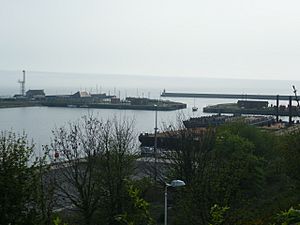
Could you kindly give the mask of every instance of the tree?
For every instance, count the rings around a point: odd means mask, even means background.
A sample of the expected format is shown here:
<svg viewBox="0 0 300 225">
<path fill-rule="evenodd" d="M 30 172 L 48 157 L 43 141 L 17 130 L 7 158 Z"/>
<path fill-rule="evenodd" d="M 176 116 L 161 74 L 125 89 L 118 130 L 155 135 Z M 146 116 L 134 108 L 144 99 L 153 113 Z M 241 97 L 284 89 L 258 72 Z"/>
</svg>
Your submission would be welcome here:
<svg viewBox="0 0 300 225">
<path fill-rule="evenodd" d="M 69 123 L 68 127 L 61 127 L 53 132 L 54 136 L 51 145 L 47 147 L 52 157 L 52 162 L 55 168 L 53 175 L 56 180 L 57 193 L 62 201 L 62 207 L 79 211 L 85 225 L 93 224 L 100 220 L 104 224 L 115 224 L 119 222 L 114 218 L 124 211 L 125 202 L 128 198 L 125 186 L 125 181 L 132 175 L 134 167 L 134 158 L 133 121 L 129 122 L 125 119 L 122 123 L 116 119 L 103 121 L 91 116 L 84 116 L 81 120 L 73 123 Z"/>
<path fill-rule="evenodd" d="M 57 200 L 54 195 L 55 191 L 55 186 L 53 177 L 51 174 L 51 165 L 47 159 L 47 152 L 44 152 L 44 156 L 38 160 L 38 162 L 35 168 L 36 177 L 36 181 L 38 185 L 36 188 L 34 195 L 37 200 L 35 205 L 35 209 L 36 209 L 38 213 L 38 217 L 35 223 L 38 224 L 43 224 L 48 225 L 52 224 L 54 206 L 57 205 Z"/>
<path fill-rule="evenodd" d="M 300 210 L 298 209 L 294 209 L 292 206 L 289 210 L 283 211 L 279 213 L 276 217 L 277 221 L 277 224 L 286 225 L 299 225 L 300 223 Z"/>
<path fill-rule="evenodd" d="M 299 202 L 299 166 L 299 133 L 296 132 L 279 136 L 267 131 L 266 130 L 240 123 L 232 123 L 222 127 L 218 130 L 220 135 L 223 132 L 228 132 L 232 135 L 236 135 L 251 143 L 253 146 L 250 156 L 255 157 L 258 161 L 254 160 L 255 164 L 252 164 L 253 171 L 249 171 L 248 177 L 253 181 L 252 186 L 247 185 L 248 195 L 248 203 L 237 207 L 240 208 L 241 211 L 233 210 L 228 214 L 232 214 L 234 211 L 241 214 L 240 219 L 242 217 L 255 220 L 253 223 L 265 223 L 271 222 L 274 212 L 278 212 L 286 208 Z"/>
<path fill-rule="evenodd" d="M 45 203 L 45 199 L 41 197 L 40 193 L 44 191 L 41 186 L 44 173 L 45 175 L 45 161 L 42 159 L 35 160 L 33 153 L 34 145 L 29 143 L 25 134 L 21 135 L 18 135 L 12 132 L 1 132 L 0 137 L 0 218 L 0 224 L 17 224 L 15 225 L 24 224 L 28 225 L 33 224 L 47 224 L 51 216 L 48 214 L 43 214 L 42 210 L 39 206 Z M 44 209 L 50 212 L 49 208 L 45 206 Z"/>
<path fill-rule="evenodd" d="M 210 181 L 211 177 L 210 173 L 212 152 L 215 140 L 215 129 L 200 130 L 186 129 L 180 123 L 179 126 L 168 131 L 171 137 L 175 135 L 176 138 L 171 140 L 177 142 L 171 145 L 165 155 L 168 168 L 167 180 L 179 179 L 184 180 L 187 186 L 177 195 L 175 195 L 176 203 L 174 209 L 175 213 L 175 224 L 198 224 L 196 223 L 205 224 L 209 219 L 209 210 L 211 206 L 210 197 Z"/>
<path fill-rule="evenodd" d="M 254 207 L 261 195 L 264 187 L 264 179 L 263 162 L 262 158 L 254 154 L 255 150 L 254 144 L 245 138 L 230 132 L 229 130 L 218 133 L 214 150 L 213 165 L 214 170 L 212 182 L 212 193 L 214 193 L 214 201 L 219 204 L 225 205 L 229 205 L 232 210 L 228 213 L 230 222 L 236 224 L 245 224 L 245 221 L 250 221 L 254 219 L 255 208 Z"/>
<path fill-rule="evenodd" d="M 129 121 L 125 120 L 121 121 L 115 120 L 103 122 L 103 128 L 101 134 L 101 153 L 97 160 L 97 181 L 100 186 L 102 195 L 101 209 L 99 214 L 103 221 L 103 223 L 111 225 L 120 223 L 116 219 L 116 215 L 120 215 L 126 211 L 127 204 L 130 200 L 127 190 L 126 180 L 130 180 L 130 179 L 134 172 L 135 161 L 136 157 L 135 153 L 135 145 L 133 133 L 133 121 Z"/>
<path fill-rule="evenodd" d="M 128 225 L 154 225 L 154 221 L 151 217 L 149 211 L 149 203 L 144 200 L 144 199 L 140 197 L 140 193 L 139 190 L 132 185 L 128 185 L 128 193 L 131 200 L 129 204 L 128 205 L 127 209 L 124 214 L 118 216 L 117 219 L 119 221 L 123 224 Z"/>
<path fill-rule="evenodd" d="M 300 132 L 298 131 L 297 131 L 290 134 L 287 134 L 282 137 L 280 142 L 281 150 L 282 155 L 286 162 L 285 165 L 285 169 L 290 178 L 297 180 L 300 184 L 300 176 L 299 178 L 300 170 Z"/>
<path fill-rule="evenodd" d="M 53 131 L 53 137 L 51 145 L 45 147 L 49 152 L 53 166 L 52 175 L 55 180 L 56 193 L 61 201 L 61 207 L 65 209 L 69 208 L 79 210 L 84 220 L 84 224 L 88 225 L 92 223 L 93 216 L 98 206 L 100 199 L 96 179 L 97 174 L 96 171 L 97 157 L 101 152 L 101 141 L 102 123 L 92 116 L 85 116 L 79 121 L 73 123 L 69 123 L 67 127 L 62 127 Z"/>
<path fill-rule="evenodd" d="M 276 152 L 273 148 L 275 139 L 253 127 L 243 124 L 235 123 L 220 127 L 207 129 L 201 133 L 195 130 L 180 129 L 177 147 L 172 149 L 169 155 L 170 163 L 170 170 L 171 179 L 181 179 L 186 181 L 186 187 L 176 197 L 175 216 L 176 214 L 175 224 L 205 224 L 209 222 L 209 210 L 214 204 L 230 206 L 231 210 L 228 213 L 224 224 L 237 224 L 256 223 L 256 221 L 262 219 L 263 215 L 272 212 L 266 207 L 272 196 L 265 197 L 268 191 L 272 191 L 273 186 L 268 187 L 267 179 L 274 160 L 278 158 L 270 153 Z M 257 204 L 265 208 L 257 208 Z"/>
<path fill-rule="evenodd" d="M 211 214 L 211 221 L 210 225 L 219 225 L 223 224 L 223 223 L 225 219 L 224 220 L 224 215 L 229 209 L 229 207 L 222 207 L 216 204 L 215 205 L 211 207 L 210 216 Z"/>
</svg>

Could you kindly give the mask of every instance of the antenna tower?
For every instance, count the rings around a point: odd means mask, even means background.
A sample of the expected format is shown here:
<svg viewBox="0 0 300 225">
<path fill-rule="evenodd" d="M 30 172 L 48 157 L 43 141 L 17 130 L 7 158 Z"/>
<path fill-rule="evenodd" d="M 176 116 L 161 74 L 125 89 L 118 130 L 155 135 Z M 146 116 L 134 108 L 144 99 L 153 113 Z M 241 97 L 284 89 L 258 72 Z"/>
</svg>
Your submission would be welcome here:
<svg viewBox="0 0 300 225">
<path fill-rule="evenodd" d="M 18 82 L 20 85 L 20 92 L 21 96 L 25 96 L 25 70 L 21 71 L 23 72 L 23 80 L 18 80 Z"/>
</svg>

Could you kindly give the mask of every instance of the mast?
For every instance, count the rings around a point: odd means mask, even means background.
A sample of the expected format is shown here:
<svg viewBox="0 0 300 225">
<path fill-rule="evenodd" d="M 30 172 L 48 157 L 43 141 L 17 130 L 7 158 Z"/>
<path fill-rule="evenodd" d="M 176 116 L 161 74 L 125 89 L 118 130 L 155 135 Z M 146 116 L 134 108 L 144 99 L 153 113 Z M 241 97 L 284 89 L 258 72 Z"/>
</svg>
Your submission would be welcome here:
<svg viewBox="0 0 300 225">
<path fill-rule="evenodd" d="M 25 96 L 25 80 L 26 82 L 25 78 L 26 78 L 25 74 L 25 70 L 21 71 L 23 72 L 23 80 L 18 80 L 18 82 L 20 85 L 20 92 L 21 96 Z"/>
</svg>

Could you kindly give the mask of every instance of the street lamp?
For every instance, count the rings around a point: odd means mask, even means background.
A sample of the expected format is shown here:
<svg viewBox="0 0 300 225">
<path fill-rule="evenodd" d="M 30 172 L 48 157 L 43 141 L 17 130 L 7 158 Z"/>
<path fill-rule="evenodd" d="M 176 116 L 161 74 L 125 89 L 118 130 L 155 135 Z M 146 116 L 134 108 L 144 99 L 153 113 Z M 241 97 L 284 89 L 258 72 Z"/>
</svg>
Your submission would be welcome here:
<svg viewBox="0 0 300 225">
<path fill-rule="evenodd" d="M 165 204 L 164 211 L 165 209 L 164 220 L 164 225 L 167 225 L 167 188 L 170 187 L 175 187 L 173 188 L 184 186 L 186 185 L 184 181 L 180 180 L 172 180 L 170 184 L 166 183 L 165 190 Z"/>
<path fill-rule="evenodd" d="M 157 117 L 158 105 L 155 104 L 154 106 L 155 108 L 155 121 L 154 136 L 154 160 L 155 158 L 154 167 L 154 179 L 156 183 L 157 180 L 157 132 L 158 128 L 157 127 Z"/>
</svg>

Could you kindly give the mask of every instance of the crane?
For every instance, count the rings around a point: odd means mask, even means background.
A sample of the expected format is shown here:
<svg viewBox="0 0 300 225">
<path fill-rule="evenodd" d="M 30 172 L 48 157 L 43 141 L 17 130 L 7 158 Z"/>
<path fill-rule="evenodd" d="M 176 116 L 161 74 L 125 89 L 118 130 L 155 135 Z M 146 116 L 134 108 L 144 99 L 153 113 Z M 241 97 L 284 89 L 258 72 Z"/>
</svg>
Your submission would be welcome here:
<svg viewBox="0 0 300 225">
<path fill-rule="evenodd" d="M 298 96 L 297 95 L 297 91 L 294 85 L 292 86 L 293 90 L 293 91 L 295 95 L 295 100 L 296 98 L 298 109 L 300 107 L 299 102 Z"/>
</svg>

